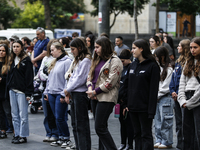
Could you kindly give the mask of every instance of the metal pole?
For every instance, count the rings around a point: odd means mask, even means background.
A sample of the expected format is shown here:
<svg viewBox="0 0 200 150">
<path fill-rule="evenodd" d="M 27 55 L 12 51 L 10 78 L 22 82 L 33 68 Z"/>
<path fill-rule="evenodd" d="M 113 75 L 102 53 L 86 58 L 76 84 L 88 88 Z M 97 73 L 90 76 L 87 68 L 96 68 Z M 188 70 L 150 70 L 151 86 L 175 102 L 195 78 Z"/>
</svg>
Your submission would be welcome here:
<svg viewBox="0 0 200 150">
<path fill-rule="evenodd" d="M 180 20 L 178 20 L 178 38 L 180 38 Z"/>
<path fill-rule="evenodd" d="M 109 12 L 110 4 L 110 0 L 99 0 L 99 19 L 98 24 L 99 22 L 99 27 L 98 36 L 100 36 L 100 34 L 104 32 L 104 33 L 108 34 L 109 37 L 110 33 L 110 17 Z"/>
</svg>

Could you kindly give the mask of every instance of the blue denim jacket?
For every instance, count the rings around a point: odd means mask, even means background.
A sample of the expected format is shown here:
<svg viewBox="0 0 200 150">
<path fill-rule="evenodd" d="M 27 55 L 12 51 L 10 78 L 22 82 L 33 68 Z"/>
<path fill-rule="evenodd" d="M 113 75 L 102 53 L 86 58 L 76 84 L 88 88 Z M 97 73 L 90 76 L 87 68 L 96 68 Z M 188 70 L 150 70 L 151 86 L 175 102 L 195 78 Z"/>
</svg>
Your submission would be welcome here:
<svg viewBox="0 0 200 150">
<path fill-rule="evenodd" d="M 179 83 L 182 71 L 182 68 L 180 64 L 178 63 L 176 63 L 175 66 L 172 76 L 171 81 L 169 86 L 170 92 L 171 95 L 174 91 L 175 92 L 178 94 L 179 87 Z"/>
</svg>

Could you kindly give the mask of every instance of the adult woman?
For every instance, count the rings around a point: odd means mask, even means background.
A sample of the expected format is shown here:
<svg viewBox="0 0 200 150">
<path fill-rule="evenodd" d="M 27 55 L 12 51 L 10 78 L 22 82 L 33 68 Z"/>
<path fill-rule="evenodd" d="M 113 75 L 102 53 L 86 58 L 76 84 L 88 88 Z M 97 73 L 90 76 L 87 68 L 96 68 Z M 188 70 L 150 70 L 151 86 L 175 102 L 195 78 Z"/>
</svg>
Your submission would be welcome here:
<svg viewBox="0 0 200 150">
<path fill-rule="evenodd" d="M 160 46 L 160 41 L 158 36 L 154 36 L 150 38 L 149 41 L 152 54 L 154 54 L 155 49 Z"/>
<path fill-rule="evenodd" d="M 13 125 L 15 133 L 14 138 L 11 142 L 15 144 L 24 143 L 28 142 L 26 137 L 29 136 L 28 112 L 28 100 L 30 100 L 30 97 L 33 92 L 34 88 L 33 87 L 33 66 L 31 62 L 30 58 L 25 52 L 23 48 L 23 43 L 19 40 L 17 40 L 13 42 L 13 48 L 11 51 L 11 58 L 9 64 L 10 64 L 9 69 L 7 80 L 7 84 L 9 91 L 11 107 L 11 111 L 12 115 Z"/>
<path fill-rule="evenodd" d="M 165 47 L 161 46 L 162 47 L 157 48 L 154 53 L 159 64 L 161 70 L 160 77 L 159 88 L 158 95 L 158 99 L 155 118 L 154 120 L 155 122 L 155 130 L 156 144 L 155 142 L 154 148 L 162 148 L 160 149 L 168 148 L 172 147 L 173 141 L 173 109 L 174 105 L 173 100 L 170 95 L 169 87 L 169 83 L 170 83 L 173 71 L 173 68 L 171 67 L 170 60 L 169 56 L 168 51 Z"/>
<path fill-rule="evenodd" d="M 5 113 L 11 130 L 13 130 L 12 120 L 11 113 L 10 101 L 9 96 L 6 100 L 5 96 L 6 88 L 6 79 L 8 70 L 9 54 L 9 50 L 8 46 L 4 44 L 0 44 L 0 131 L 0 138 L 5 138 L 7 137 L 6 132 L 6 120 L 4 116 Z"/>
<path fill-rule="evenodd" d="M 170 92 L 171 95 L 174 100 L 175 106 L 175 116 L 176 124 L 177 142 L 177 146 L 175 146 L 179 149 L 182 149 L 182 138 L 183 140 L 182 133 L 182 115 L 181 108 L 177 100 L 178 95 L 179 81 L 181 76 L 182 70 L 186 62 L 187 56 L 189 55 L 190 51 L 190 41 L 189 39 L 185 39 L 181 41 L 180 42 L 177 48 L 180 55 L 176 62 L 175 67 L 175 69 L 172 75 L 171 81 L 169 86 Z"/>
<path fill-rule="evenodd" d="M 74 60 L 70 68 L 70 69 L 74 73 L 70 74 L 64 76 L 70 77 L 67 85 L 65 91 L 66 98 L 66 102 L 69 103 L 69 97 L 72 97 L 71 108 L 70 112 L 71 116 L 73 130 L 74 138 L 76 146 L 76 149 L 90 150 L 91 148 L 91 144 L 90 131 L 88 113 L 88 101 L 87 94 L 85 93 L 87 90 L 86 84 L 87 78 L 88 73 L 91 65 L 91 56 L 84 42 L 79 38 L 76 38 L 71 41 L 70 45 L 71 51 L 73 54 L 75 59 Z"/>
<path fill-rule="evenodd" d="M 95 128 L 96 132 L 99 137 L 99 148 L 100 150 L 104 149 L 115 150 L 117 149 L 115 144 L 108 130 L 108 120 L 109 116 L 112 112 L 114 106 L 117 102 L 119 86 L 119 83 L 123 67 L 121 62 L 119 58 L 114 54 L 114 52 L 111 41 L 107 38 L 103 36 L 98 38 L 95 43 L 95 51 L 94 56 L 92 61 L 92 65 L 88 76 L 87 83 L 88 89 L 87 93 L 89 98 L 93 99 L 91 101 L 92 110 L 94 114 L 95 122 Z"/>
<path fill-rule="evenodd" d="M 93 34 L 89 34 L 86 38 L 86 43 L 88 48 L 92 55 L 93 55 L 94 48 L 95 36 Z"/>
<path fill-rule="evenodd" d="M 164 38 L 163 36 L 163 40 L 166 44 L 167 42 L 171 48 L 173 53 L 171 57 L 170 55 L 171 60 L 173 60 L 173 62 L 176 58 L 175 54 L 174 45 L 173 39 L 169 36 L 165 36 Z"/>
<path fill-rule="evenodd" d="M 58 138 L 58 130 L 56 126 L 55 126 L 48 125 L 52 123 L 55 125 L 55 118 L 49 104 L 49 101 L 44 100 L 44 93 L 42 98 L 43 100 L 42 104 L 45 118 L 43 123 L 46 131 L 46 136 L 43 142 L 52 142 L 57 140 Z M 46 87 L 46 82 L 48 78 L 48 69 L 51 64 L 51 62 L 56 58 L 53 58 L 52 54 L 51 56 L 51 52 L 50 48 L 52 43 L 54 42 L 58 42 L 57 40 L 53 39 L 52 40 L 51 39 L 47 45 L 47 55 L 43 58 L 42 63 L 38 72 L 37 76 L 40 80 L 41 82 L 39 90 L 44 91 Z M 52 120 L 51 122 L 49 121 Z"/>
<path fill-rule="evenodd" d="M 152 122 L 155 114 L 157 101 L 158 88 L 160 75 L 159 76 L 160 71 L 157 63 L 150 50 L 148 43 L 144 39 L 139 39 L 134 41 L 132 45 L 132 50 L 134 58 L 135 56 L 135 61 L 131 64 L 127 72 L 126 79 L 124 83 L 124 87 L 127 92 L 124 96 L 125 98 L 128 94 L 127 102 L 125 101 L 127 108 L 123 111 L 129 111 L 130 116 L 133 126 L 135 138 L 135 150 L 154 150 L 153 145 L 152 128 Z"/>
<path fill-rule="evenodd" d="M 183 107 L 183 124 L 182 128 L 183 134 L 183 150 L 189 150 L 200 149 L 200 120 L 199 116 L 200 112 L 200 103 L 199 101 L 200 97 L 199 92 L 199 88 L 200 88 L 198 80 L 199 80 L 200 64 L 199 57 L 200 59 L 200 38 L 196 37 L 191 40 L 190 45 L 190 52 L 192 53 L 189 53 L 187 61 L 182 72 L 180 80 L 178 97 L 178 101 L 181 107 Z M 194 92 L 197 91 L 196 93 Z"/>
<path fill-rule="evenodd" d="M 125 91 L 124 90 L 123 85 L 124 87 L 124 82 L 126 78 L 127 71 L 131 63 L 131 51 L 128 49 L 123 49 L 120 54 L 119 57 L 121 60 L 123 65 L 123 69 L 121 77 L 119 93 L 118 98 L 118 102 L 120 105 L 120 115 L 119 119 L 121 127 L 120 129 L 121 137 L 121 146 L 117 149 L 119 150 L 123 150 L 133 149 L 133 142 L 134 132 L 132 126 L 132 125 L 129 114 L 125 114 L 128 116 L 124 116 L 123 113 L 123 103 L 124 99 L 123 95 Z M 126 144 L 127 142 L 128 139 L 128 144 Z"/>
<path fill-rule="evenodd" d="M 70 135 L 68 125 L 65 119 L 65 113 L 67 109 L 68 105 L 64 101 L 65 94 L 64 93 L 64 87 L 66 86 L 67 82 L 64 77 L 65 71 L 66 73 L 71 64 L 71 59 L 67 56 L 62 44 L 58 42 L 55 42 L 51 44 L 51 53 L 54 58 L 55 58 L 48 69 L 49 76 L 48 77 L 46 88 L 43 94 L 46 95 L 44 99 L 49 101 L 50 106 L 55 117 L 56 121 L 56 125 L 58 129 L 59 140 L 50 144 L 53 146 L 62 146 L 67 145 L 67 144 L 70 139 Z"/>
</svg>

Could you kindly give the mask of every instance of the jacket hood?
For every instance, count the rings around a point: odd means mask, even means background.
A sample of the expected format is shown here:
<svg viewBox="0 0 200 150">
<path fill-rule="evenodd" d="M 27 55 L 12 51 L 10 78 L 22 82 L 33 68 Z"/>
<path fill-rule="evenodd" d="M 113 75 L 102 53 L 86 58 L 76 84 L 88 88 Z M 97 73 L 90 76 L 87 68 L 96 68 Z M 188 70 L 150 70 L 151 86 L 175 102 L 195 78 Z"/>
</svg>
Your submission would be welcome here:
<svg viewBox="0 0 200 150">
<path fill-rule="evenodd" d="M 72 60 L 69 56 L 65 55 L 64 57 L 58 60 L 59 61 L 64 61 L 68 59 Z"/>
</svg>

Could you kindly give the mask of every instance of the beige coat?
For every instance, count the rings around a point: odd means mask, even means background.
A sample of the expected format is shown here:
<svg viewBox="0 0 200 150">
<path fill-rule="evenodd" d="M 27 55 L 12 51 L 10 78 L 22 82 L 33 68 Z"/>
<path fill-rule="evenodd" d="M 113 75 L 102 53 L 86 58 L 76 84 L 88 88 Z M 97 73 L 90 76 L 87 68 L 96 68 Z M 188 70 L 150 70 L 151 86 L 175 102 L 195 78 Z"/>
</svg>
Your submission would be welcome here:
<svg viewBox="0 0 200 150">
<path fill-rule="evenodd" d="M 95 88 L 100 87 L 100 88 L 103 92 L 97 95 L 97 97 L 98 101 L 103 102 L 114 102 L 116 105 L 118 97 L 118 92 L 120 85 L 121 73 L 123 69 L 123 66 L 121 60 L 115 55 L 113 55 L 104 65 L 101 69 L 96 83 Z M 90 75 L 88 75 L 87 84 L 87 86 L 92 84 L 91 80 Z M 105 70 L 105 69 L 108 70 L 109 68 L 109 72 L 108 75 L 106 75 Z"/>
</svg>

